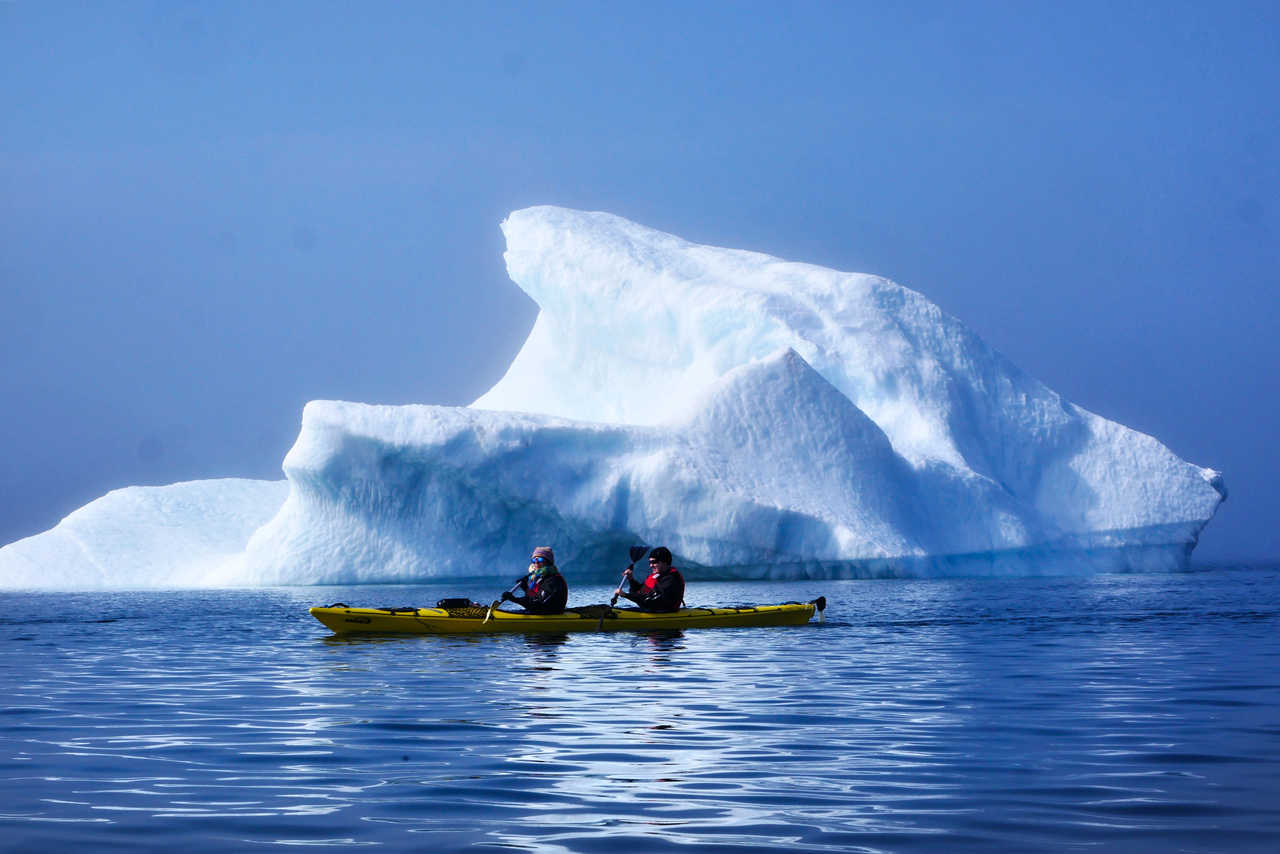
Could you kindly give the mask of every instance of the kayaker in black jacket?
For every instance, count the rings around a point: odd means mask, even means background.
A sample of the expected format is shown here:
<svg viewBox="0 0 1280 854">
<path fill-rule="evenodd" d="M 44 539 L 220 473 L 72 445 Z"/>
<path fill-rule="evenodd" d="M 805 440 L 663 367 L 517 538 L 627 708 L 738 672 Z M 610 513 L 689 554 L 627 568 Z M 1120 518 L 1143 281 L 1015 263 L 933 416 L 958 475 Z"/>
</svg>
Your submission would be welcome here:
<svg viewBox="0 0 1280 854">
<path fill-rule="evenodd" d="M 502 594 L 503 601 L 511 601 L 519 605 L 531 614 L 558 614 L 563 612 L 567 604 L 568 592 L 567 583 L 556 567 L 552 547 L 543 546 L 535 549 L 532 555 L 528 574 L 517 582 L 525 594 L 517 597 L 508 590 Z"/>
<path fill-rule="evenodd" d="M 623 571 L 623 576 L 631 590 L 625 593 L 620 587 L 613 595 L 625 597 L 636 603 L 642 610 L 650 612 L 669 612 L 679 610 L 683 605 L 684 581 L 678 570 L 671 565 L 673 554 L 665 547 L 658 547 L 651 550 L 649 558 L 650 574 L 643 583 L 634 579 L 630 568 Z"/>
</svg>

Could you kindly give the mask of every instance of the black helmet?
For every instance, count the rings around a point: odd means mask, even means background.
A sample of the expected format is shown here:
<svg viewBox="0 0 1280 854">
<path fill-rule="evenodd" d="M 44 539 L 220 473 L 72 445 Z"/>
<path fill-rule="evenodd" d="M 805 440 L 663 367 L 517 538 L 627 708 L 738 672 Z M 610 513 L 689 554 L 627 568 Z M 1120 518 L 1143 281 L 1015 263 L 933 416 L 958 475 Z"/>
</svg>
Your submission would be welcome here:
<svg viewBox="0 0 1280 854">
<path fill-rule="evenodd" d="M 650 560 L 670 565 L 673 561 L 672 554 L 668 548 L 660 546 L 651 550 L 649 557 Z"/>
</svg>

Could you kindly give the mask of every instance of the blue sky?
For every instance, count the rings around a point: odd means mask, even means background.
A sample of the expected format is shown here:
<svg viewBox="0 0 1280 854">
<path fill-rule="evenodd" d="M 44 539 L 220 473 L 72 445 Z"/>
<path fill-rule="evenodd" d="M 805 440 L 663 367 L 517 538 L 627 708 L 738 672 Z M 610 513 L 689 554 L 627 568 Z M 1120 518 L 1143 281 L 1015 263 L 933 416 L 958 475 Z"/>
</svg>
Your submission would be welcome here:
<svg viewBox="0 0 1280 854">
<path fill-rule="evenodd" d="M 0 444 L 0 543 L 35 533 L 113 487 L 219 476 L 277 477 L 307 399 L 336 398 L 382 403 L 468 404 L 500 376 L 532 324 L 535 307 L 505 276 L 498 223 L 511 210 L 540 202 L 611 212 L 692 240 L 886 276 L 924 293 L 1046 384 L 1082 406 L 1158 437 L 1185 459 L 1223 471 L 1232 496 L 1203 536 L 1199 557 L 1280 557 L 1278 461 L 1280 113 L 1280 7 L 1272 3 L 446 3 L 204 2 L 71 3 L 0 1 Z"/>
</svg>

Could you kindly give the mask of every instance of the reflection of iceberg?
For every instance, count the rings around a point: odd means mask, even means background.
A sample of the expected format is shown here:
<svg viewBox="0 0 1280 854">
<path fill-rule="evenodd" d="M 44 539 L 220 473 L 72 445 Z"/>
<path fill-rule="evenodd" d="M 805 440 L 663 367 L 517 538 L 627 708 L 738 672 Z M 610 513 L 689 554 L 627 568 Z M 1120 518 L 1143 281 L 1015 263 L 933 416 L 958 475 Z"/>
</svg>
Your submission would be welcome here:
<svg viewBox="0 0 1280 854">
<path fill-rule="evenodd" d="M 1079 409 L 1023 373 L 922 296 L 885 280 L 688 243 L 608 215 L 544 207 L 515 212 L 505 223 L 509 273 L 542 307 L 528 340 L 502 380 L 471 407 L 379 407 L 326 401 L 308 404 L 298 441 L 285 460 L 290 496 L 264 486 L 252 514 L 266 521 L 235 559 L 203 560 L 242 550 L 248 531 L 239 528 L 195 567 L 174 548 L 172 583 L 254 584 L 383 582 L 491 574 L 521 563 L 531 543 L 550 542 L 579 576 L 611 566 L 634 541 L 667 542 L 687 564 L 701 564 L 726 577 L 1179 568 L 1225 493 L 1219 474 L 1182 462 L 1154 439 Z M 160 584 L 162 558 L 138 575 L 129 541 L 84 530 L 78 535 L 84 557 L 45 548 L 50 559 L 65 560 L 68 583 Z M 15 587 L 18 559 L 29 561 L 60 528 L 0 550 L 0 579 Z M 198 510 L 169 530 L 169 541 L 211 537 Z"/>
</svg>

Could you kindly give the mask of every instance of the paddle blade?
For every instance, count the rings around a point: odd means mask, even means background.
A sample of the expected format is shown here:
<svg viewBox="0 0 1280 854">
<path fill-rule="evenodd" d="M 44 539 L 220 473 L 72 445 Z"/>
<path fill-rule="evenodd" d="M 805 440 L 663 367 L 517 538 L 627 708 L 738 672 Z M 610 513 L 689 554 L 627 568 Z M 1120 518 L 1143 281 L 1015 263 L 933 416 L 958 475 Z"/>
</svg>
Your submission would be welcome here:
<svg viewBox="0 0 1280 854">
<path fill-rule="evenodd" d="M 630 562 L 633 564 L 645 556 L 649 550 L 647 546 L 632 546 L 629 550 Z"/>
</svg>

